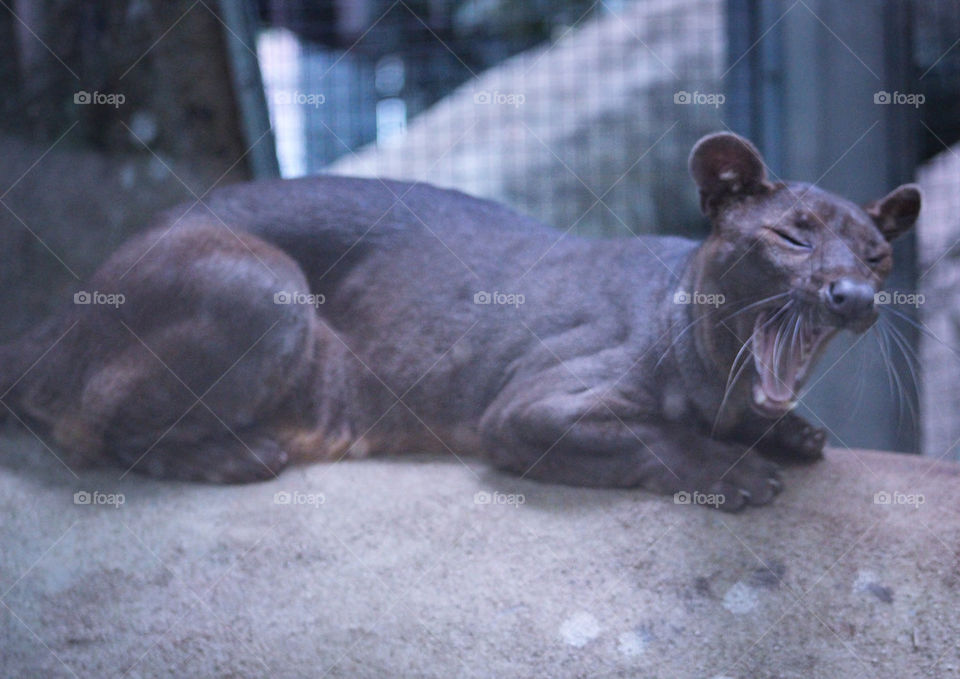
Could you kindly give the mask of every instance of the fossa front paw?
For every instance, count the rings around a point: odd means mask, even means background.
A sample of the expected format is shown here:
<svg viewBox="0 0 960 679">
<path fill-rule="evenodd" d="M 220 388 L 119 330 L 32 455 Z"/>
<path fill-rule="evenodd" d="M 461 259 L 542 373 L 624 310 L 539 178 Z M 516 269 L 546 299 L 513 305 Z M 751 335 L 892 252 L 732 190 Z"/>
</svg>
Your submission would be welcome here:
<svg viewBox="0 0 960 679">
<path fill-rule="evenodd" d="M 825 430 L 814 426 L 799 417 L 792 417 L 788 420 L 783 420 L 758 444 L 757 449 L 765 456 L 782 462 L 808 464 L 823 459 L 823 450 L 827 440 L 827 434 Z"/>
<path fill-rule="evenodd" d="M 770 503 L 782 488 L 778 465 L 750 451 L 745 452 L 739 451 L 735 454 L 721 455 L 711 460 L 700 472 L 692 483 L 683 485 L 695 488 L 695 491 L 685 491 L 691 503 L 704 504 L 726 512 L 736 512 L 749 505 L 758 506 Z"/>
</svg>

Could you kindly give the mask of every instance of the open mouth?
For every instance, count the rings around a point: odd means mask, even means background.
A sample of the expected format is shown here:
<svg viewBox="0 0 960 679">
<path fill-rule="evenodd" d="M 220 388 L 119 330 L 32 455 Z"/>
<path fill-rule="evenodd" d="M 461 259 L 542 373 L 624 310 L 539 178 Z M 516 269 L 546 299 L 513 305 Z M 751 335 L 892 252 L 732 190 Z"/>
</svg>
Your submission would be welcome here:
<svg viewBox="0 0 960 679">
<path fill-rule="evenodd" d="M 782 308 L 760 313 L 755 322 L 751 340 L 755 367 L 757 375 L 753 385 L 753 406 L 760 414 L 771 417 L 781 416 L 795 406 L 798 393 L 820 348 L 828 338 L 834 334 L 836 328 L 814 325 L 801 314 Z"/>
</svg>

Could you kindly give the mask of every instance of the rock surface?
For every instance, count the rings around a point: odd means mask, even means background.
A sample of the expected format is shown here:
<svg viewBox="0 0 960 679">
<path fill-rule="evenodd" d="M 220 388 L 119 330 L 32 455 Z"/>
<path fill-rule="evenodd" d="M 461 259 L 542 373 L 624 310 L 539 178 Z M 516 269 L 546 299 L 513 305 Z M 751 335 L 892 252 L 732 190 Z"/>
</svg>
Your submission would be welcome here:
<svg viewBox="0 0 960 679">
<path fill-rule="evenodd" d="M 289 470 L 268 484 L 221 487 L 160 482 L 111 470 L 71 472 L 27 433 L 10 429 L 0 442 L 0 676 L 91 677 L 597 677 L 730 678 L 954 677 L 960 664 L 956 633 L 960 626 L 958 555 L 960 520 L 956 507 L 960 466 L 924 458 L 831 449 L 822 463 L 785 472 L 786 489 L 772 506 L 729 515 L 641 492 L 576 489 L 522 481 L 452 459 L 363 460 Z"/>
</svg>

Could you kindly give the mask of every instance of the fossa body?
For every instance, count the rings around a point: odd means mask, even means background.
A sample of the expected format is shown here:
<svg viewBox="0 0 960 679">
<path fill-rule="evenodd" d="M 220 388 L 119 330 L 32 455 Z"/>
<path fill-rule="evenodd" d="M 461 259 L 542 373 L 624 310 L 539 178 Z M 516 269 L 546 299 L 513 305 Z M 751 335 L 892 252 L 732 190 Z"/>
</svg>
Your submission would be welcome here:
<svg viewBox="0 0 960 679">
<path fill-rule="evenodd" d="M 661 492 L 696 491 L 721 495 L 723 510 L 769 502 L 780 488 L 774 458 L 810 461 L 819 458 L 826 437 L 790 410 L 825 342 L 840 330 L 863 331 L 877 319 L 874 297 L 891 269 L 891 241 L 912 226 L 920 209 L 920 190 L 909 184 L 864 207 L 805 183 L 772 183 L 754 146 L 730 133 L 702 138 L 691 152 L 690 168 L 713 229 L 704 242 L 668 237 L 587 239 L 564 234 L 497 204 L 426 185 L 371 179 L 323 177 L 235 185 L 217 191 L 202 205 L 168 211 L 150 229 L 117 250 L 83 287 L 92 303 L 70 304 L 19 341 L 0 348 L 0 392 L 8 409 L 78 461 L 105 462 L 163 477 L 219 482 L 242 482 L 274 477 L 288 463 L 428 449 L 483 457 L 501 469 L 547 481 L 589 486 L 637 486 Z"/>
</svg>

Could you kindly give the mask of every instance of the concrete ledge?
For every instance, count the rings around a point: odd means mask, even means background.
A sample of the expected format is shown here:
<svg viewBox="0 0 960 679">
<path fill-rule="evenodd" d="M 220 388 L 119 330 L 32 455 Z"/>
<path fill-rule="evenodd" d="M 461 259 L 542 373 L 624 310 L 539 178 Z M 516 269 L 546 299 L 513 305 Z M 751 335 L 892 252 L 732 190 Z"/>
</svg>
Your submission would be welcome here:
<svg viewBox="0 0 960 679">
<path fill-rule="evenodd" d="M 893 454 L 831 450 L 822 464 L 787 471 L 785 491 L 772 507 L 728 515 L 639 492 L 576 489 L 526 482 L 447 459 L 373 460 L 307 467 L 286 472 L 275 482 L 237 487 L 216 487 L 159 482 L 106 470 L 74 476 L 28 434 L 10 431 L 0 442 L 0 676 L 255 677 L 745 677 L 946 677 L 958 674 L 960 516 L 956 508 L 960 466 Z M 73 504 L 76 491 L 124 494 L 119 507 Z M 875 504 L 875 493 L 891 493 L 891 504 Z"/>
</svg>

